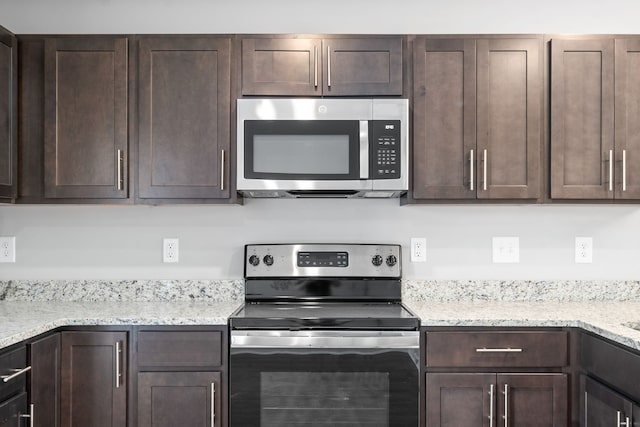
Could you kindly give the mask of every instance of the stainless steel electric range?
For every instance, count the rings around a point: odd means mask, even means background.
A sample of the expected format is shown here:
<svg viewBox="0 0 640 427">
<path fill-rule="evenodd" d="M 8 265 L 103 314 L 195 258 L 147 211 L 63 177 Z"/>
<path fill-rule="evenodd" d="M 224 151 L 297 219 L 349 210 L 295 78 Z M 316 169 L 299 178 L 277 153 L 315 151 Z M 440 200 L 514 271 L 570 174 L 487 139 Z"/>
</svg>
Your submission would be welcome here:
<svg viewBox="0 0 640 427">
<path fill-rule="evenodd" d="M 245 246 L 245 304 L 229 318 L 231 333 L 230 364 L 230 423 L 232 427 L 328 426 L 343 425 L 390 427 L 417 427 L 419 415 L 419 319 L 401 303 L 401 249 L 400 245 L 346 244 L 269 244 Z"/>
</svg>

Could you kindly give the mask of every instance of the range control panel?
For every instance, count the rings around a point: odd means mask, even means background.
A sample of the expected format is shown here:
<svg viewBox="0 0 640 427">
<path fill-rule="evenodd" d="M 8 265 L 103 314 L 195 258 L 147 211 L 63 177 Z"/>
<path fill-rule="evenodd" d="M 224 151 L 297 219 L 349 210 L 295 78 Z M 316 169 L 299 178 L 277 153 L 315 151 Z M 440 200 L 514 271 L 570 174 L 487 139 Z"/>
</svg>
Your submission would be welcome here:
<svg viewBox="0 0 640 427">
<path fill-rule="evenodd" d="M 372 179 L 395 179 L 400 178 L 400 120 L 375 120 L 370 122 L 371 126 L 370 132 L 371 138 L 371 163 L 370 167 Z"/>
<path fill-rule="evenodd" d="M 258 244 L 245 246 L 245 278 L 264 277 L 374 277 L 401 278 L 401 245 L 383 244 Z"/>
</svg>

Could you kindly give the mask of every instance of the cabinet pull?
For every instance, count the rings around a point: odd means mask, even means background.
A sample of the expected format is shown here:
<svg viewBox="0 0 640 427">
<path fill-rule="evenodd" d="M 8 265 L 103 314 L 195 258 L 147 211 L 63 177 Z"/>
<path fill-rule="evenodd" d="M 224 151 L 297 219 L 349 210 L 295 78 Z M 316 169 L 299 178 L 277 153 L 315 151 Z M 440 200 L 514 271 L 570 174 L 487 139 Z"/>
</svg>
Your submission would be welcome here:
<svg viewBox="0 0 640 427">
<path fill-rule="evenodd" d="M 122 150 L 118 149 L 117 152 L 117 190 L 120 191 L 123 189 L 122 168 Z"/>
<path fill-rule="evenodd" d="M 29 414 L 20 414 L 19 417 L 22 418 L 29 418 L 29 427 L 34 427 L 34 404 L 30 404 L 29 407 Z"/>
<path fill-rule="evenodd" d="M 317 46 L 314 46 L 314 87 L 317 88 L 318 84 L 318 50 Z"/>
<path fill-rule="evenodd" d="M 12 374 L 4 375 L 0 376 L 0 377 L 4 383 L 6 383 L 19 376 L 22 375 L 31 370 L 31 366 L 28 366 L 22 369 L 11 369 L 8 371 L 13 372 Z"/>
<path fill-rule="evenodd" d="M 224 180 L 225 182 L 225 149 L 221 150 L 221 169 L 220 167 L 221 173 L 221 182 L 220 189 L 223 190 L 225 189 Z"/>
<path fill-rule="evenodd" d="M 211 427 L 215 427 L 215 394 L 216 392 L 215 387 L 215 383 L 212 382 L 211 385 Z"/>
<path fill-rule="evenodd" d="M 626 190 L 626 149 L 622 150 L 622 191 L 625 192 Z"/>
<path fill-rule="evenodd" d="M 509 414 L 508 407 L 508 384 L 505 384 L 504 387 L 504 427 L 508 427 L 508 412 Z"/>
<path fill-rule="evenodd" d="M 494 384 L 490 384 L 490 388 L 489 395 L 490 399 L 489 416 L 489 427 L 493 427 L 494 409 Z"/>
<path fill-rule="evenodd" d="M 486 348 L 482 347 L 484 348 L 477 348 L 474 350 L 478 353 L 519 353 L 523 351 L 523 349 L 519 348 L 509 348 L 511 347 L 503 348 Z"/>
<path fill-rule="evenodd" d="M 120 369 L 121 371 L 120 362 L 121 349 L 120 346 L 120 341 L 116 341 L 115 346 L 115 361 L 116 365 L 115 374 L 115 382 L 116 388 L 120 388 L 120 380 L 121 376 Z"/>
<path fill-rule="evenodd" d="M 474 151 L 472 148 L 470 151 L 470 159 L 469 163 L 470 175 L 470 190 L 473 191 L 474 189 Z"/>
<path fill-rule="evenodd" d="M 331 88 L 331 53 L 330 46 L 328 46 L 327 49 L 328 72 L 327 79 L 327 87 L 330 88 Z"/>
<path fill-rule="evenodd" d="M 617 411 L 617 427 L 632 427 L 631 422 L 630 424 L 630 419 L 629 417 L 625 417 L 625 422 L 622 422 L 622 413 L 619 411 Z"/>
<path fill-rule="evenodd" d="M 609 150 L 609 192 L 613 191 L 613 150 Z"/>
<path fill-rule="evenodd" d="M 486 191 L 487 189 L 487 166 L 488 156 L 487 149 L 484 149 L 483 152 L 483 190 Z"/>
</svg>

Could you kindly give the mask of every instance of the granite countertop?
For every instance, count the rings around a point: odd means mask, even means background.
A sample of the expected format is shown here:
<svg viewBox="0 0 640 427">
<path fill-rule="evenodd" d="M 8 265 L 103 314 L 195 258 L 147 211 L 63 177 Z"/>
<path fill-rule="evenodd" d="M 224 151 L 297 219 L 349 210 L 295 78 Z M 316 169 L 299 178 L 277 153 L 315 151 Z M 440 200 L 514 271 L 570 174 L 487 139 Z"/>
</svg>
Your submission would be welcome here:
<svg viewBox="0 0 640 427">
<path fill-rule="evenodd" d="M 640 327 L 640 302 L 600 301 L 565 302 L 510 302 L 498 301 L 456 302 L 405 301 L 405 303 L 414 313 L 420 317 L 422 326 L 462 326 L 529 327 L 578 327 L 640 351 L 640 330 L 634 329 L 630 326 Z"/>
<path fill-rule="evenodd" d="M 241 305 L 237 302 L 205 302 L 201 301 L 147 302 L 79 302 L 57 301 L 1 301 L 0 306 L 0 349 L 62 326 L 117 325 L 226 325 L 228 317 Z"/>
</svg>

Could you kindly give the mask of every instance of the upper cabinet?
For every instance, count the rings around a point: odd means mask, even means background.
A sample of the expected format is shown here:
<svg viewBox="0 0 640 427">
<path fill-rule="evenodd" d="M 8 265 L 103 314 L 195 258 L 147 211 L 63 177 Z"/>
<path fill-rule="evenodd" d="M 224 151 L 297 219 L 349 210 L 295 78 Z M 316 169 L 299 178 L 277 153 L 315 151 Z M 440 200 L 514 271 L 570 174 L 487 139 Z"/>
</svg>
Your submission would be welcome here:
<svg viewBox="0 0 640 427">
<path fill-rule="evenodd" d="M 593 38 L 589 39 L 553 39 L 551 43 L 551 197 L 557 199 L 640 199 L 640 123 L 637 119 L 640 109 L 640 39 Z"/>
<path fill-rule="evenodd" d="M 9 201 L 15 199 L 17 195 L 17 69 L 17 46 L 16 37 L 0 26 L 0 201 Z"/>
<path fill-rule="evenodd" d="M 404 37 L 399 36 L 377 37 L 372 36 L 357 38 L 334 38 L 316 39 L 264 37 L 246 38 L 242 39 L 242 95 L 323 96 L 399 96 L 403 94 L 403 51 Z"/>
<path fill-rule="evenodd" d="M 230 38 L 218 36 L 172 36 L 168 37 L 141 37 L 139 47 L 139 115 L 138 198 L 148 201 L 155 199 L 222 199 L 230 197 L 231 158 L 230 131 L 231 118 L 230 105 Z"/>
<path fill-rule="evenodd" d="M 128 198 L 128 97 L 127 38 L 115 38 L 71 37 L 67 38 L 47 38 L 44 44 L 44 194 L 46 198 L 82 198 L 115 199 Z"/>
<path fill-rule="evenodd" d="M 540 197 L 541 179 L 542 79 L 542 38 L 491 38 L 483 39 L 418 37 L 414 44 L 413 186 L 413 199 L 526 199 L 535 200 Z"/>
</svg>

